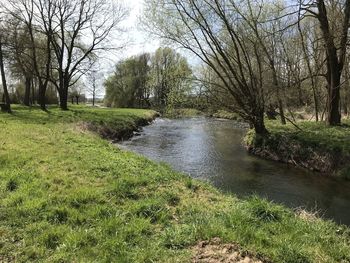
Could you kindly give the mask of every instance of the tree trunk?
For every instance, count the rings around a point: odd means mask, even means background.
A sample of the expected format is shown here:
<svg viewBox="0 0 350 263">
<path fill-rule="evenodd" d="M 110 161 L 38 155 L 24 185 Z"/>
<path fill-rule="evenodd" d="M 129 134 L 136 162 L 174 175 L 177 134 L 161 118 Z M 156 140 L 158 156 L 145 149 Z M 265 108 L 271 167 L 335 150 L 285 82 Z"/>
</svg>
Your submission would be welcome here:
<svg viewBox="0 0 350 263">
<path fill-rule="evenodd" d="M 79 96 L 76 96 L 76 104 L 79 105 Z"/>
<path fill-rule="evenodd" d="M 60 98 L 60 108 L 63 110 L 68 110 L 68 102 L 67 104 L 68 98 L 68 90 L 64 88 L 62 88 L 64 89 L 59 92 Z"/>
<path fill-rule="evenodd" d="M 23 102 L 25 106 L 30 106 L 30 102 L 31 88 L 31 78 L 29 77 L 25 77 L 25 89 L 24 100 Z"/>
<path fill-rule="evenodd" d="M 255 120 L 253 124 L 254 129 L 256 134 L 263 136 L 265 136 L 269 133 L 268 132 L 265 126 L 263 119 L 262 119 L 258 118 L 260 119 Z"/>
<path fill-rule="evenodd" d="M 254 129 L 256 133 L 257 134 L 262 136 L 266 136 L 268 133 L 268 131 L 265 126 L 264 119 L 264 109 L 261 110 L 257 109 L 256 110 L 256 114 L 253 115 L 256 116 L 251 119 L 251 127 L 252 125 Z"/>
<path fill-rule="evenodd" d="M 329 125 L 333 126 L 342 124 L 341 123 L 340 104 L 340 91 L 341 75 L 339 71 L 338 72 L 337 67 L 332 67 L 330 74 L 329 72 L 328 95 L 328 116 L 327 120 Z"/>
<path fill-rule="evenodd" d="M 284 113 L 283 103 L 281 99 L 279 97 L 278 102 L 279 114 L 281 119 L 281 123 L 282 125 L 286 125 L 286 121 Z"/>
<path fill-rule="evenodd" d="M 9 113 L 11 113 L 11 103 L 8 91 L 6 79 L 4 67 L 3 55 L 2 48 L 2 43 L 0 38 L 0 65 L 2 84 L 4 93 L 5 107 L 4 109 Z"/>
<path fill-rule="evenodd" d="M 36 98 L 35 94 L 35 90 L 34 79 L 32 79 L 31 88 L 32 86 L 32 92 L 31 90 L 32 94 L 32 101 L 31 102 L 33 106 L 35 103 L 35 96 Z"/>
<path fill-rule="evenodd" d="M 68 110 L 68 97 L 69 83 L 69 79 L 65 73 L 61 72 L 59 74 L 59 85 L 58 89 L 60 98 L 60 108 L 63 110 Z M 74 99 L 74 96 L 73 97 Z"/>
<path fill-rule="evenodd" d="M 46 107 L 46 90 L 44 86 L 39 83 L 38 99 L 40 106 L 41 109 L 45 111 L 47 110 Z"/>
</svg>

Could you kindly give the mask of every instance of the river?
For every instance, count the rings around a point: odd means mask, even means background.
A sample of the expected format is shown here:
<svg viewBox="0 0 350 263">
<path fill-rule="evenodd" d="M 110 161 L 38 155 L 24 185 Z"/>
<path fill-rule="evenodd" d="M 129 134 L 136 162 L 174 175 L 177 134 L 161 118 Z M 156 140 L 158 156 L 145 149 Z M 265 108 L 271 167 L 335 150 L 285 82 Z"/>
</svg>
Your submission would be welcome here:
<svg viewBox="0 0 350 263">
<path fill-rule="evenodd" d="M 318 210 L 324 218 L 331 219 L 338 223 L 350 225 L 350 182 L 332 178 L 288 165 L 259 158 L 249 155 L 244 148 L 242 140 L 246 130 L 242 125 L 234 121 L 204 118 L 174 119 L 158 119 L 151 125 L 144 128 L 141 134 L 121 143 L 122 147 L 148 157 L 153 160 L 165 162 L 171 165 L 174 169 L 188 174 L 194 178 L 210 181 L 214 185 L 224 191 L 233 193 L 240 197 L 244 197 L 254 194 L 285 205 L 292 208 L 302 207 L 310 211 Z"/>
</svg>

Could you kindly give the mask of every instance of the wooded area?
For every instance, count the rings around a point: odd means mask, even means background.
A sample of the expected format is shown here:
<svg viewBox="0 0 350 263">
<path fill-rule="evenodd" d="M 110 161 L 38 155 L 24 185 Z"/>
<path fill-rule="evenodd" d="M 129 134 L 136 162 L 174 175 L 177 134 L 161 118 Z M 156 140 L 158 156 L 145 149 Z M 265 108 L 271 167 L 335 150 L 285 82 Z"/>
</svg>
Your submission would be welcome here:
<svg viewBox="0 0 350 263">
<path fill-rule="evenodd" d="M 120 30 L 119 25 L 126 17 L 128 10 L 121 5 L 107 0 L 77 0 L 69 1 L 47 0 L 11 0 L 1 2 L 1 50 L 0 65 L 2 69 L 3 89 L 4 96 L 3 100 L 7 106 L 7 110 L 10 111 L 11 96 L 7 95 L 9 91 L 5 81 L 6 77 L 18 78 L 18 86 L 13 93 L 21 93 L 23 96 L 17 96 L 17 101 L 27 105 L 38 103 L 42 109 L 46 110 L 46 105 L 57 101 L 56 93 L 58 93 L 59 105 L 63 110 L 67 110 L 69 90 L 91 69 L 96 62 L 100 52 L 117 48 L 110 43 L 111 36 Z M 3 67 L 6 61 L 6 73 Z M 73 92 L 77 93 L 77 89 L 73 87 Z M 47 93 L 51 89 L 51 96 Z M 16 94 L 12 94 L 14 99 Z"/>
<path fill-rule="evenodd" d="M 183 101 L 191 101 L 185 105 L 202 109 L 214 107 L 224 108 L 237 113 L 261 134 L 267 133 L 264 122 L 265 113 L 270 118 L 279 118 L 283 124 L 294 119 L 293 113 L 297 108 L 311 111 L 313 121 L 326 120 L 329 125 L 341 125 L 341 116 L 348 116 L 350 104 L 350 58 L 348 47 L 348 34 L 350 14 L 350 1 L 309 1 L 268 1 L 254 0 L 244 1 L 222 0 L 209 1 L 177 0 L 146 0 L 140 27 L 164 41 L 166 45 L 184 49 L 193 54 L 200 62 L 191 63 L 180 53 L 171 48 L 160 48 L 153 54 L 147 53 L 125 59 L 117 63 L 114 74 L 105 81 L 106 93 L 105 104 L 109 106 L 165 109 L 169 107 L 181 107 Z M 28 106 L 36 103 L 45 110 L 47 104 L 58 103 L 63 110 L 67 110 L 69 97 L 78 104 L 84 86 L 80 81 L 83 75 L 91 82 L 88 88 L 95 101 L 99 69 L 95 66 L 102 51 L 121 48 L 112 45 L 111 38 L 117 38 L 121 33 L 119 25 L 125 20 L 128 10 L 122 5 L 106 0 L 79 0 L 69 1 L 47 0 L 10 0 L 2 4 L 2 11 L 0 47 L 0 64 L 2 79 L 2 109 L 10 112 L 11 100 Z M 6 78 L 15 79 L 16 86 L 9 89 Z"/>
<path fill-rule="evenodd" d="M 218 103 L 224 102 L 224 106 L 238 113 L 254 127 L 257 133 L 263 134 L 267 132 L 264 123 L 264 111 L 276 109 L 282 123 L 286 123 L 285 112 L 297 107 L 313 107 L 315 121 L 326 118 L 329 125 L 340 125 L 342 114 L 348 115 L 349 99 L 349 53 L 347 49 L 349 20 L 350 1 L 260 1 L 256 0 L 240 1 L 225 0 L 205 1 L 165 1 L 147 0 L 146 16 L 145 21 L 146 29 L 157 36 L 171 41 L 195 54 L 206 65 L 198 77 L 209 96 L 213 96 Z"/>
</svg>

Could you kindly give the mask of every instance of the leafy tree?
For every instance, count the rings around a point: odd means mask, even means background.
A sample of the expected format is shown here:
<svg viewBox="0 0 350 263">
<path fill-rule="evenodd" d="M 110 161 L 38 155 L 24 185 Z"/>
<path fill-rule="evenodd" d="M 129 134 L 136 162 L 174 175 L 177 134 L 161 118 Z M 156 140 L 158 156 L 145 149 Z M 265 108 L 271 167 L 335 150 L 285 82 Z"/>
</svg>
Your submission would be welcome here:
<svg viewBox="0 0 350 263">
<path fill-rule="evenodd" d="M 142 54 L 142 55 L 129 58 L 118 63 L 115 68 L 114 74 L 107 79 L 105 83 L 106 91 L 106 96 L 105 100 L 107 105 L 114 107 L 141 107 L 145 105 L 149 106 L 149 97 L 150 95 L 148 89 L 149 55 L 147 54 Z"/>
<path fill-rule="evenodd" d="M 158 48 L 151 59 L 151 85 L 153 89 L 154 101 L 154 106 L 161 109 L 169 108 L 173 108 L 182 101 L 184 96 L 191 88 L 191 79 L 192 71 L 188 64 L 187 60 L 181 55 L 170 48 Z"/>
</svg>

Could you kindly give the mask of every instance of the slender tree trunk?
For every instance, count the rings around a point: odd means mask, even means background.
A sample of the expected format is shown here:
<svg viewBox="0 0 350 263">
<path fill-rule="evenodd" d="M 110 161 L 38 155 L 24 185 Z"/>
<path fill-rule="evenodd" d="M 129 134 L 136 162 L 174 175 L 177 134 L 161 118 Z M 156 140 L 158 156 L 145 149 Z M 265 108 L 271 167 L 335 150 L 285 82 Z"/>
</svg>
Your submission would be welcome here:
<svg viewBox="0 0 350 263">
<path fill-rule="evenodd" d="M 31 85 L 32 92 L 31 90 L 32 94 L 32 101 L 31 102 L 33 106 L 35 103 L 35 86 L 34 82 L 35 84 L 34 79 L 33 77 Z"/>
<path fill-rule="evenodd" d="M 4 68 L 3 53 L 2 47 L 3 45 L 1 38 L 0 39 L 0 65 L 2 84 L 4 92 L 5 108 L 4 110 L 8 112 L 9 113 L 11 113 L 11 103 L 8 91 L 7 85 L 5 72 Z"/>
<path fill-rule="evenodd" d="M 25 80 L 25 88 L 24 101 L 24 105 L 26 106 L 30 106 L 30 102 L 31 88 L 31 77 L 27 77 L 26 75 Z"/>
<path fill-rule="evenodd" d="M 331 71 L 330 73 L 328 85 L 328 115 L 327 120 L 329 125 L 333 126 L 342 124 L 341 123 L 340 104 L 340 92 L 341 74 L 339 70 L 338 71 L 336 66 Z"/>
<path fill-rule="evenodd" d="M 319 116 L 318 101 L 316 89 L 315 87 L 312 88 L 313 92 L 314 106 L 315 114 L 316 122 L 320 121 L 319 120 Z"/>
</svg>

